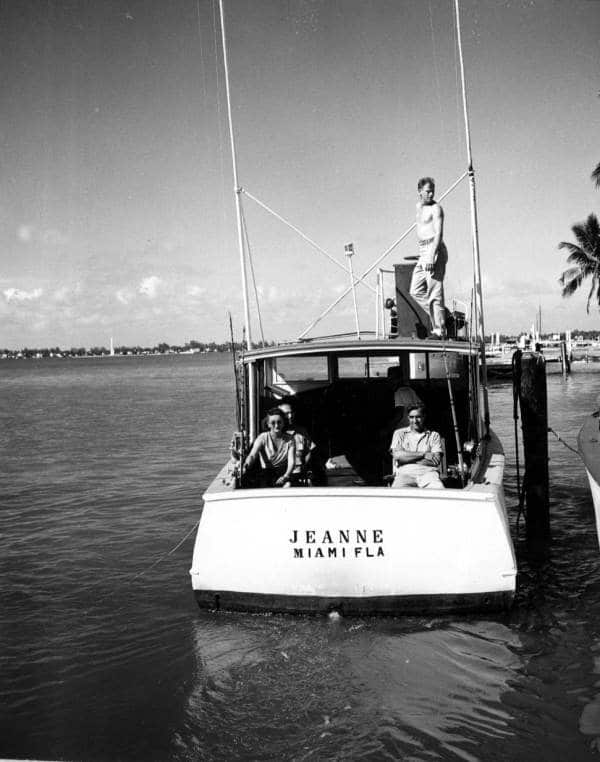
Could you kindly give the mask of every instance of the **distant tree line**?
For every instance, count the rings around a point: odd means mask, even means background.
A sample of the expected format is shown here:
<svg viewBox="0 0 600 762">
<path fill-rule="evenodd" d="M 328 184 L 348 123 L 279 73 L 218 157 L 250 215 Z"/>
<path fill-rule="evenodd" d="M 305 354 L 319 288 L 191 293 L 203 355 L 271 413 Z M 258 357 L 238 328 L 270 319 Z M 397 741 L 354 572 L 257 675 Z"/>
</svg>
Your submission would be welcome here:
<svg viewBox="0 0 600 762">
<path fill-rule="evenodd" d="M 209 342 L 203 342 L 192 340 L 181 345 L 177 344 L 173 345 L 163 342 L 151 347 L 138 345 L 132 346 L 123 345 L 114 348 L 114 355 L 142 355 L 223 352 L 231 351 L 232 346 L 230 342 L 218 343 L 213 341 Z M 82 347 L 72 347 L 66 350 L 57 346 L 53 347 L 34 348 L 26 347 L 18 350 L 0 349 L 0 357 L 9 359 L 24 358 L 78 357 L 109 356 L 110 352 L 109 348 L 96 346 L 90 348 Z M 234 343 L 235 351 L 239 352 L 246 349 L 246 343 Z M 259 342 L 256 346 L 273 346 L 275 342 Z"/>
<path fill-rule="evenodd" d="M 571 338 L 594 341 L 598 339 L 600 332 L 598 329 L 594 330 L 585 330 L 573 329 L 571 332 Z M 540 340 L 552 340 L 553 336 L 560 333 L 563 338 L 565 332 L 551 331 L 540 335 Z M 500 333 L 499 336 L 500 343 L 503 343 L 518 340 L 519 336 L 512 336 Z M 494 334 L 485 337 L 486 343 L 494 341 Z M 523 333 L 527 333 L 524 330 Z"/>
</svg>

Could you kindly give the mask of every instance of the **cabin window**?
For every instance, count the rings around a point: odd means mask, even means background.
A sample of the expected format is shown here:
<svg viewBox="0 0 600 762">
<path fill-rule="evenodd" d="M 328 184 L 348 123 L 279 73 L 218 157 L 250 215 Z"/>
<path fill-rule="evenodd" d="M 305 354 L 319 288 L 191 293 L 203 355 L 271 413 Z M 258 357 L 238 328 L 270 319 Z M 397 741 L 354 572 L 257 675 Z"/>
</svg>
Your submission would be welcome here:
<svg viewBox="0 0 600 762">
<path fill-rule="evenodd" d="M 314 388 L 327 385 L 329 381 L 327 356 L 296 356 L 294 357 L 283 357 L 273 358 L 268 364 L 268 371 L 265 381 L 265 386 L 270 387 L 271 391 L 276 398 L 296 394 Z"/>
<path fill-rule="evenodd" d="M 431 352 L 429 353 L 410 353 L 410 378 L 414 380 L 437 379 L 442 379 L 449 377 L 452 379 L 459 379 L 464 373 L 464 359 L 459 355 L 451 353 L 445 353 Z"/>
<path fill-rule="evenodd" d="M 399 362 L 398 357 L 360 356 L 338 356 L 338 378 L 343 379 L 376 378 L 386 378 L 391 375 L 390 368 L 399 368 Z"/>
<path fill-rule="evenodd" d="M 298 356 L 294 357 L 278 357 L 274 365 L 274 371 L 280 377 L 289 382 L 298 381 L 328 381 L 328 365 L 326 356 Z"/>
<path fill-rule="evenodd" d="M 346 357 L 342 356 L 338 358 L 338 377 L 341 379 L 364 378 L 369 376 L 369 358 L 365 357 Z"/>
</svg>

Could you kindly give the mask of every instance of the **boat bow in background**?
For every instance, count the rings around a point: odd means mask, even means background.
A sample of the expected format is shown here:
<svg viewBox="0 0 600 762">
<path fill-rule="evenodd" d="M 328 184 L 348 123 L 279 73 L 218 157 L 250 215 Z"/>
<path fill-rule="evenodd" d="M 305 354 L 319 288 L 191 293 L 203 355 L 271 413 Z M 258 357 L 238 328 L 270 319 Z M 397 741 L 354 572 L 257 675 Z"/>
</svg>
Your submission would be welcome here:
<svg viewBox="0 0 600 762">
<path fill-rule="evenodd" d="M 579 432 L 578 441 L 578 451 L 584 463 L 590 486 L 593 501 L 598 539 L 600 545 L 600 409 L 588 416 Z"/>
</svg>

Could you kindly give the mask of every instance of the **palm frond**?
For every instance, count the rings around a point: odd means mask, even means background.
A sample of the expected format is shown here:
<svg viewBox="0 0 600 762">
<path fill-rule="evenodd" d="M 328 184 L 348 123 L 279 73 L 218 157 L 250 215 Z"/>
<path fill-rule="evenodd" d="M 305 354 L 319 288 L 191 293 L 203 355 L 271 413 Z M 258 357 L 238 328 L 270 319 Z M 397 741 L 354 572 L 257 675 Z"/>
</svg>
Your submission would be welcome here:
<svg viewBox="0 0 600 762">
<path fill-rule="evenodd" d="M 600 258 L 600 225 L 595 214 L 591 213 L 584 222 L 578 223 L 572 226 L 572 230 L 582 249 L 593 259 Z"/>
<path fill-rule="evenodd" d="M 562 273 L 559 279 L 559 281 L 563 287 L 562 292 L 562 297 L 570 296 L 578 290 L 584 278 L 583 274 L 579 268 L 571 268 Z"/>
<path fill-rule="evenodd" d="M 590 258 L 583 249 L 569 242 L 561 242 L 559 245 L 559 249 L 566 249 L 569 253 L 567 258 L 567 262 L 583 270 L 594 269 L 592 260 Z"/>
<path fill-rule="evenodd" d="M 595 293 L 600 305 L 600 224 L 595 214 L 591 213 L 585 221 L 574 224 L 571 229 L 578 243 L 563 241 L 558 244 L 558 249 L 568 251 L 567 263 L 573 266 L 564 271 L 558 280 L 562 286 L 562 297 L 569 296 L 576 292 L 587 278 L 591 278 L 592 284 L 588 294 L 586 307 L 588 314 L 591 301 Z M 600 164 L 597 169 L 600 171 Z"/>
<path fill-rule="evenodd" d="M 596 188 L 600 189 L 600 162 L 595 168 L 592 173 L 591 176 L 592 181 L 595 183 Z"/>
</svg>

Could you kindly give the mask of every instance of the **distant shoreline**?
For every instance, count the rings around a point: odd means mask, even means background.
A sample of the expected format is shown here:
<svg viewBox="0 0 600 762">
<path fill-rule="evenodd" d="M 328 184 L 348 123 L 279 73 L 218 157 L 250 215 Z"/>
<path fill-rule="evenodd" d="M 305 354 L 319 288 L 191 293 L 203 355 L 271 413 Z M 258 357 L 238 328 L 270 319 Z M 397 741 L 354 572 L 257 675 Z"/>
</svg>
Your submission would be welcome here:
<svg viewBox="0 0 600 762">
<path fill-rule="evenodd" d="M 79 359 L 110 358 L 154 356 L 195 355 L 199 355 L 221 353 L 230 353 L 232 349 L 228 348 L 210 350 L 176 351 L 168 351 L 164 352 L 156 351 L 144 351 L 138 352 L 134 351 L 122 352 L 102 352 L 94 353 L 88 352 L 79 354 L 67 352 L 43 354 L 17 351 L 0 354 L 0 360 L 14 360 Z"/>
<path fill-rule="evenodd" d="M 172 345 L 162 342 L 154 346 L 120 346 L 109 349 L 105 347 L 73 347 L 66 349 L 55 347 L 30 348 L 26 347 L 16 350 L 0 349 L 0 360 L 27 359 L 58 359 L 92 357 L 133 356 L 166 355 L 183 355 L 231 352 L 232 343 L 200 342 L 193 340 L 182 345 Z M 242 351 L 246 347 L 239 343 L 234 343 L 235 351 Z M 269 346 L 269 341 L 264 343 Z"/>
</svg>

